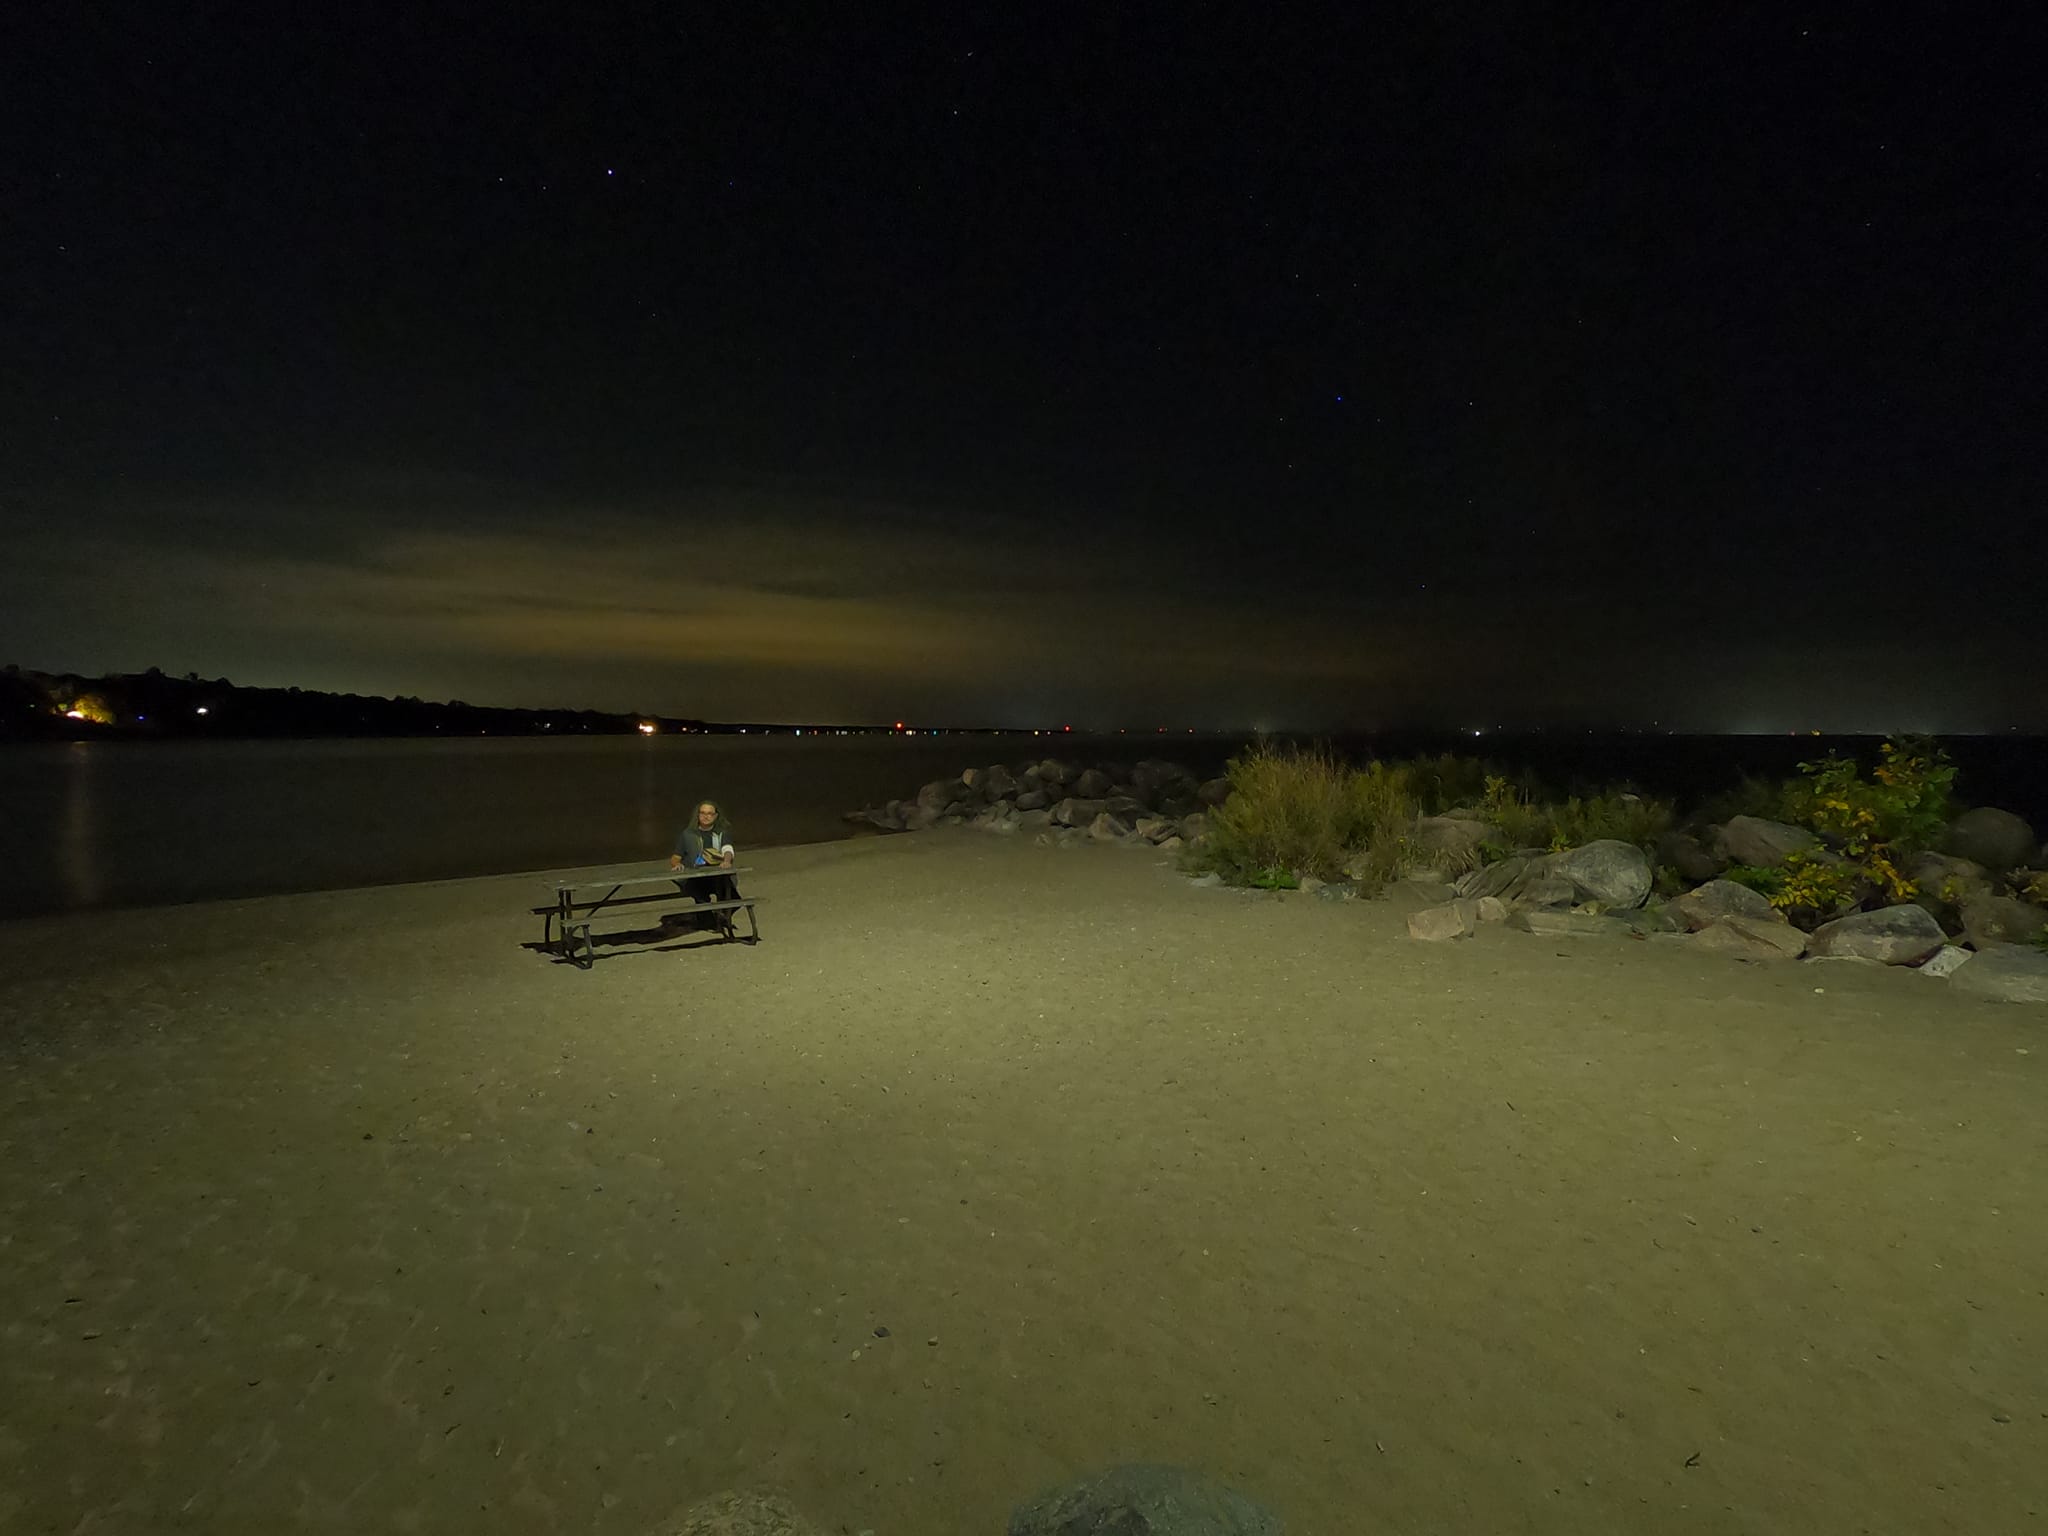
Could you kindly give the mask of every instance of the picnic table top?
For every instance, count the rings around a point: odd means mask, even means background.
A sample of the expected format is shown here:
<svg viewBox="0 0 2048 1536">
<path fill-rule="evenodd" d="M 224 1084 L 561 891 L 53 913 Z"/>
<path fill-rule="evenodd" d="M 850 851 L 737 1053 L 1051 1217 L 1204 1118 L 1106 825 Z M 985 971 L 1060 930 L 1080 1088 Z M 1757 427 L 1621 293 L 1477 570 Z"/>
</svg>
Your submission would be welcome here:
<svg viewBox="0 0 2048 1536">
<path fill-rule="evenodd" d="M 717 876 L 734 876 L 751 872 L 747 866 L 736 866 L 729 868 L 718 866 L 697 866 L 674 870 L 663 868 L 651 870 L 641 865 L 617 871 L 589 875 L 574 879 L 558 877 L 550 881 L 550 888 L 558 893 L 596 888 L 610 889 L 670 883 L 682 880 L 702 879 Z"/>
</svg>

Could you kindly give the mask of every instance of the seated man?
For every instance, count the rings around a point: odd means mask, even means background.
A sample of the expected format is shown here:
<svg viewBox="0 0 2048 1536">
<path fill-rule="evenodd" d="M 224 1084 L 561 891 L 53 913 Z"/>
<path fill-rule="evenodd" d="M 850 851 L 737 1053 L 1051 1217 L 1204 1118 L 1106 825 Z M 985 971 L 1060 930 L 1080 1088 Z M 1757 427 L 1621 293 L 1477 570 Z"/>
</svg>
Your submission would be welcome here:
<svg viewBox="0 0 2048 1536">
<path fill-rule="evenodd" d="M 691 823 L 682 830 L 671 858 L 671 869 L 715 867 L 731 870 L 735 861 L 735 849 L 731 839 L 731 827 L 714 801 L 706 800 L 698 803 Z M 736 882 L 728 875 L 678 882 L 679 888 L 688 890 L 699 903 L 737 899 Z M 713 914 L 720 929 L 732 927 L 730 913 Z M 704 915 L 700 914 L 696 924 L 702 927 Z"/>
</svg>

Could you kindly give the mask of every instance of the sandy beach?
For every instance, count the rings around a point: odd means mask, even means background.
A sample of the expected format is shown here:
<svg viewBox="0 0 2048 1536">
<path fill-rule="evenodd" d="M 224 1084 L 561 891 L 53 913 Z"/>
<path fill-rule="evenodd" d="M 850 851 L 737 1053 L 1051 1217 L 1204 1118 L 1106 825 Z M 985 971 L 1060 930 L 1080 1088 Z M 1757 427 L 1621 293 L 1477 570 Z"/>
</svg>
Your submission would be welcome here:
<svg viewBox="0 0 2048 1536">
<path fill-rule="evenodd" d="M 766 942 L 614 944 L 587 974 L 535 953 L 537 880 L 519 876 L 7 922 L 0 943 L 0 1532 L 648 1532 L 677 1507 L 732 1486 L 781 1489 L 824 1530 L 892 1536 L 999 1536 L 1011 1506 L 1048 1485 L 1116 1461 L 1179 1461 L 1240 1487 L 1282 1513 L 1293 1536 L 1391 1532 L 1997 1532 L 2048 1529 L 2048 1010 L 1976 1001 L 1914 974 L 1819 965 L 1746 966 L 1655 942 L 1549 940 L 1494 928 L 1456 945 L 1411 943 L 1402 906 L 1195 889 L 1149 851 L 1047 848 L 963 830 L 772 850 L 750 857 Z"/>
</svg>

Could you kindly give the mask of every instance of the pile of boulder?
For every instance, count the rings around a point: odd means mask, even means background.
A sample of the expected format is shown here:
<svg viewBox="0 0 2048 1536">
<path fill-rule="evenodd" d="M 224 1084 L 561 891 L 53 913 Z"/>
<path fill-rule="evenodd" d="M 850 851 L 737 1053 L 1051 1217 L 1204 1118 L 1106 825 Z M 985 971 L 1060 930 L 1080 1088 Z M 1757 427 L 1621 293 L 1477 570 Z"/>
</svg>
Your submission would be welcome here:
<svg viewBox="0 0 2048 1536">
<path fill-rule="evenodd" d="M 1062 846 L 1081 841 L 1148 844 L 1171 852 L 1204 835 L 1207 811 L 1228 796 L 1227 779 L 1203 780 L 1181 764 L 1156 759 L 1090 767 L 1050 758 L 1021 765 L 966 769 L 955 778 L 927 783 L 913 797 L 851 813 L 849 819 L 890 831 L 917 831 L 939 826 L 967 825 L 1005 836 L 1030 831 L 1044 841 Z"/>
<path fill-rule="evenodd" d="M 1492 863 L 1469 867 L 1478 847 L 1501 836 L 1477 810 L 1420 819 L 1413 843 L 1422 862 L 1402 885 L 1427 903 L 1408 919 L 1412 937 L 1439 941 L 1467 936 L 1488 920 L 1550 935 L 1626 933 L 1681 940 L 1699 949 L 1749 961 L 1808 960 L 1911 967 L 1976 994 L 2003 1000 L 2048 1002 L 2048 909 L 2032 897 L 2047 887 L 2048 853 L 2024 820 L 2004 810 L 1983 808 L 1966 812 L 1948 827 L 1939 852 L 1919 853 L 1902 871 L 1917 889 L 1913 900 L 1843 914 L 1807 932 L 1793 925 L 1756 890 L 1724 877 L 1731 866 L 1780 867 L 1797 854 L 1824 861 L 1836 858 L 1808 829 L 1743 815 L 1693 833 L 1667 833 L 1657 854 L 1687 888 L 1669 900 L 1653 899 L 1653 862 L 1640 847 L 1609 839 L 1558 852 L 1524 849 Z"/>
<path fill-rule="evenodd" d="M 1480 850 L 1502 846 L 1505 834 L 1477 808 L 1419 818 L 1409 838 L 1410 860 L 1394 890 L 1421 905 L 1407 920 L 1413 938 L 1440 942 L 1469 936 L 1488 921 L 1550 936 L 1637 933 L 1748 961 L 1800 960 L 1911 967 L 1973 993 L 2003 1000 L 2048 1002 L 2048 910 L 2038 898 L 2048 887 L 2048 852 L 2022 817 L 1997 808 L 1978 808 L 1956 817 L 1933 852 L 1920 853 L 1902 870 L 1918 891 L 1912 901 L 1842 915 L 1807 932 L 1792 924 L 1758 892 L 1725 877 L 1731 866 L 1781 867 L 1796 854 L 1827 861 L 1837 857 L 1805 828 L 1749 816 L 1664 836 L 1653 859 L 1634 844 L 1606 839 L 1559 851 L 1524 848 L 1484 864 Z M 1208 811 L 1225 802 L 1230 785 L 1164 759 L 1087 767 L 1050 758 L 1022 765 L 965 769 L 958 777 L 925 784 L 914 797 L 852 813 L 848 818 L 894 832 L 963 825 L 1002 835 L 1026 832 L 1055 847 L 1084 842 L 1145 845 L 1173 853 L 1206 835 Z M 1339 882 L 1302 879 L 1302 889 L 1333 900 L 1378 888 L 1362 861 Z M 1667 900 L 1653 896 L 1659 864 L 1675 873 L 1683 891 Z"/>
</svg>

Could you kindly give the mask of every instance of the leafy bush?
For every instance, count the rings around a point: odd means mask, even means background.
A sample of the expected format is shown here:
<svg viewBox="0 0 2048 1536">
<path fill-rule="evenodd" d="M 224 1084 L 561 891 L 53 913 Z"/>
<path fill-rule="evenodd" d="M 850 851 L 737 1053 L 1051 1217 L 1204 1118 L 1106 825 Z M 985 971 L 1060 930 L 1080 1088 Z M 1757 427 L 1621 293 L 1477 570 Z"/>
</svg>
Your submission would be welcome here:
<svg viewBox="0 0 2048 1536">
<path fill-rule="evenodd" d="M 1671 804 L 1631 793 L 1615 791 L 1584 799 L 1573 797 L 1553 810 L 1553 846 L 1576 847 L 1595 840 L 1614 839 L 1651 851 L 1674 819 Z"/>
<path fill-rule="evenodd" d="M 1883 743 L 1879 762 L 1867 781 L 1855 760 L 1837 756 L 1799 765 L 1804 779 L 1787 796 L 1799 821 L 1813 830 L 1855 867 L 1873 896 L 1888 904 L 1910 900 L 1917 888 L 1897 867 L 1898 858 L 1932 846 L 1953 813 L 1951 788 L 1956 771 L 1944 752 L 1930 740 L 1911 738 Z"/>
<path fill-rule="evenodd" d="M 1487 778 L 1481 805 L 1488 819 L 1501 828 L 1504 841 L 1511 847 L 1532 847 L 1559 850 L 1606 838 L 1623 841 L 1652 852 L 1659 837 L 1673 822 L 1673 808 L 1667 803 L 1616 789 L 1586 797 L 1572 796 L 1559 803 L 1540 803 L 1525 789 L 1517 789 L 1501 776 Z"/>
<path fill-rule="evenodd" d="M 1759 892 L 1790 921 L 1806 930 L 1858 908 L 1868 887 L 1860 871 L 1852 866 L 1796 853 L 1780 867 L 1730 866 L 1721 877 Z"/>
<path fill-rule="evenodd" d="M 1216 871 L 1235 884 L 1259 884 L 1281 870 L 1293 877 L 1340 878 L 1346 860 L 1354 853 L 1385 845 L 1390 831 L 1399 836 L 1414 819 L 1414 802 L 1403 770 L 1376 763 L 1361 771 L 1348 768 L 1326 750 L 1277 749 L 1263 742 L 1228 764 L 1230 795 L 1210 816 L 1208 835 L 1193 858 L 1197 866 Z"/>
<path fill-rule="evenodd" d="M 1548 811 L 1535 803 L 1533 795 L 1528 789 L 1515 786 L 1505 776 L 1493 775 L 1484 780 L 1481 806 L 1488 820 L 1500 829 L 1505 845 L 1502 854 L 1515 848 L 1548 847 L 1553 833 L 1552 819 Z"/>
</svg>

